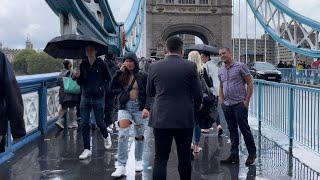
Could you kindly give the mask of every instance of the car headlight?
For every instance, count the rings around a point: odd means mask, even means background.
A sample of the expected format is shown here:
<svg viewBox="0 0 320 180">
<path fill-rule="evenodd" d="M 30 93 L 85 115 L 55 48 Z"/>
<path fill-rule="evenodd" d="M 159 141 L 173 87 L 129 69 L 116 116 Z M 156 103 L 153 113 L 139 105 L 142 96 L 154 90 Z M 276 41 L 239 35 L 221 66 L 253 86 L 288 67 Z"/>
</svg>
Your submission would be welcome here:
<svg viewBox="0 0 320 180">
<path fill-rule="evenodd" d="M 264 75 L 266 73 L 263 71 L 257 71 L 257 75 L 258 74 Z"/>
</svg>

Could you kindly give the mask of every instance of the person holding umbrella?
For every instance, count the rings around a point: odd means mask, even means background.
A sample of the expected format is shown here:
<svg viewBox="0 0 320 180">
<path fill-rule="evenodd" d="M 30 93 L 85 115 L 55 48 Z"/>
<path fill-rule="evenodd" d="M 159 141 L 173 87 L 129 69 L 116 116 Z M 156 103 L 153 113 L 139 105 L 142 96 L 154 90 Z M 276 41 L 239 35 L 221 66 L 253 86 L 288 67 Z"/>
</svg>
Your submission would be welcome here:
<svg viewBox="0 0 320 180">
<path fill-rule="evenodd" d="M 79 157 L 80 160 L 86 159 L 92 155 L 90 147 L 90 113 L 92 109 L 94 112 L 97 124 L 104 138 L 104 145 L 107 150 L 112 147 L 111 137 L 107 130 L 104 120 L 105 96 L 106 88 L 111 78 L 110 77 L 107 66 L 103 60 L 96 57 L 106 54 L 108 51 L 108 46 L 103 42 L 95 38 L 83 35 L 67 34 L 52 39 L 45 47 L 44 51 L 55 58 L 72 59 L 84 59 L 80 65 L 80 72 L 78 69 L 73 78 L 76 79 L 81 89 L 81 93 L 80 110 L 81 120 L 80 124 L 84 143 L 84 150 Z"/>
<path fill-rule="evenodd" d="M 80 160 L 86 159 L 92 155 L 90 147 L 90 113 L 93 108 L 97 124 L 104 138 L 104 145 L 107 150 L 112 147 L 111 137 L 107 130 L 106 124 L 104 122 L 105 93 L 105 89 L 110 79 L 108 69 L 106 65 L 102 59 L 96 57 L 96 51 L 94 46 L 87 46 L 85 49 L 87 57 L 80 65 L 80 73 L 78 70 L 75 74 L 76 79 L 77 77 L 77 82 L 80 86 L 82 90 L 82 95 L 80 104 L 81 122 L 81 128 L 83 139 L 84 146 L 84 150 L 79 157 Z"/>
</svg>

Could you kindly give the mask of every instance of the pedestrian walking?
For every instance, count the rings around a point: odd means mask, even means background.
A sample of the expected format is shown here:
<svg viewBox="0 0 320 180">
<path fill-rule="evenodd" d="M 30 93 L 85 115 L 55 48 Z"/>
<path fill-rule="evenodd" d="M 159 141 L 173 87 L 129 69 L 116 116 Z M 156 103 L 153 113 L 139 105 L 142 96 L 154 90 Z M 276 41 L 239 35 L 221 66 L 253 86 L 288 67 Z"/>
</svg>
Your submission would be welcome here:
<svg viewBox="0 0 320 180">
<path fill-rule="evenodd" d="M 147 90 L 148 96 L 155 98 L 151 111 L 149 125 L 155 129 L 153 130 L 155 141 L 155 154 L 153 176 L 153 180 L 166 180 L 167 172 L 167 163 L 171 149 L 172 140 L 175 139 L 179 161 L 178 168 L 181 180 L 191 180 L 191 156 L 190 145 L 192 141 L 194 122 L 194 111 L 200 110 L 202 99 L 202 92 L 196 64 L 182 59 L 183 55 L 183 41 L 178 37 L 170 37 L 166 42 L 166 48 L 168 53 L 163 61 L 160 61 L 150 65 L 149 72 Z"/>
<path fill-rule="evenodd" d="M 218 77 L 219 69 L 221 68 L 221 64 L 223 64 L 218 60 L 211 60 L 209 52 L 203 51 L 201 54 L 201 59 L 204 67 L 210 76 L 213 82 L 213 87 L 210 88 L 212 92 L 216 99 L 216 101 L 218 101 L 219 95 L 220 82 Z M 215 121 L 217 126 L 216 128 L 218 136 L 221 136 L 223 133 L 223 128 L 220 121 L 224 119 L 224 115 L 221 107 L 218 103 L 218 105 L 214 107 L 214 113 L 213 111 Z M 205 133 L 209 133 L 209 129 L 202 129 L 202 132 Z"/>
<path fill-rule="evenodd" d="M 145 126 L 148 121 L 150 106 L 151 108 L 152 99 L 147 97 L 146 92 L 147 78 L 147 74 L 143 73 L 139 69 L 138 59 L 135 53 L 129 52 L 124 55 L 122 67 L 116 73 L 112 80 L 111 84 L 111 88 L 118 93 L 118 118 L 117 122 L 119 127 L 118 138 L 117 163 L 116 170 L 112 173 L 111 177 L 120 177 L 126 175 L 126 166 L 128 158 L 128 147 L 130 132 L 130 126 L 133 125 L 135 133 L 135 171 L 139 172 L 143 170 L 142 161 L 143 151 L 145 138 L 144 136 Z"/>
<path fill-rule="evenodd" d="M 59 103 L 61 107 L 56 118 L 57 119 L 56 124 L 59 128 L 64 129 L 63 117 L 67 112 L 69 116 L 68 127 L 69 128 L 76 128 L 78 127 L 76 111 L 76 107 L 79 101 L 79 95 L 65 92 L 64 87 L 63 78 L 72 77 L 73 77 L 72 64 L 68 59 L 63 62 L 64 68 L 58 77 L 58 85 L 60 86 L 59 93 Z"/>
<path fill-rule="evenodd" d="M 79 157 L 80 161 L 81 160 L 89 158 L 92 154 L 90 147 L 90 113 L 93 108 L 95 116 L 96 122 L 104 138 L 104 146 L 107 150 L 112 147 L 111 137 L 107 130 L 106 124 L 104 122 L 104 117 L 105 95 L 106 87 L 111 79 L 109 75 L 108 69 L 102 59 L 96 57 L 96 52 L 95 47 L 91 46 L 85 47 L 87 58 L 80 64 L 80 72 L 76 72 L 75 77 L 77 78 L 77 82 L 80 86 L 82 90 L 82 95 L 80 104 L 81 122 L 81 130 L 83 138 L 84 150 Z"/>
</svg>

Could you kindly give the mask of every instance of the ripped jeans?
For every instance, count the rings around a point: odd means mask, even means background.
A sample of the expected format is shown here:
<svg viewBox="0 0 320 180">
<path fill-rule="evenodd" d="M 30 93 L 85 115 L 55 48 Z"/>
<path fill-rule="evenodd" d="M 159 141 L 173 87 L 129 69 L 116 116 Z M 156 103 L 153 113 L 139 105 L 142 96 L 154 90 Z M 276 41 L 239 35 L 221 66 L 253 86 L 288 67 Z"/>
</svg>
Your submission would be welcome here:
<svg viewBox="0 0 320 180">
<path fill-rule="evenodd" d="M 149 119 L 141 119 L 141 117 L 142 111 L 139 111 L 139 102 L 137 101 L 131 101 L 131 100 L 127 102 L 126 107 L 124 110 L 119 110 L 118 113 L 118 121 L 125 119 L 129 119 L 134 127 L 135 145 L 135 157 L 136 161 L 142 161 L 142 157 L 144 144 L 144 134 L 145 126 L 148 120 Z M 132 129 L 130 125 L 129 127 L 125 128 L 119 128 L 118 137 L 118 148 L 117 152 L 118 156 L 117 161 L 119 166 L 126 166 L 127 161 L 128 157 L 128 142 L 129 138 L 132 133 L 129 131 Z"/>
</svg>

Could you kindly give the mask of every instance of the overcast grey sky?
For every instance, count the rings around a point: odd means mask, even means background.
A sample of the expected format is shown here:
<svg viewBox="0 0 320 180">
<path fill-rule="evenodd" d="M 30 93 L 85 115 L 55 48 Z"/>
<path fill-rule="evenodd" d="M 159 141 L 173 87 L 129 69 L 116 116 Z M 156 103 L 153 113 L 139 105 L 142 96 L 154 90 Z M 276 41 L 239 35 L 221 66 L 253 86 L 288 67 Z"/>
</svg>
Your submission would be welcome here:
<svg viewBox="0 0 320 180">
<path fill-rule="evenodd" d="M 59 35 L 59 21 L 57 17 L 48 6 L 44 0 L 0 0 L 0 42 L 2 42 L 5 47 L 14 48 L 24 48 L 27 35 L 30 36 L 33 43 L 36 49 L 43 48 L 48 41 L 54 37 Z M 320 0 L 282 0 L 289 6 L 300 13 L 319 21 L 320 21 L 319 11 L 320 7 Z M 124 21 L 130 9 L 133 0 L 108 0 L 114 12 L 115 18 L 119 21 Z M 253 27 L 253 16 L 249 12 L 249 27 Z M 241 0 L 241 5 L 242 9 L 245 9 L 245 0 Z M 249 34 L 253 35 L 253 28 L 250 28 Z M 242 10 L 242 17 L 245 17 L 243 13 L 246 12 Z M 239 0 L 235 0 L 237 6 Z M 242 26 L 241 29 L 244 30 L 245 26 Z M 237 27 L 234 31 L 238 32 Z"/>
</svg>

